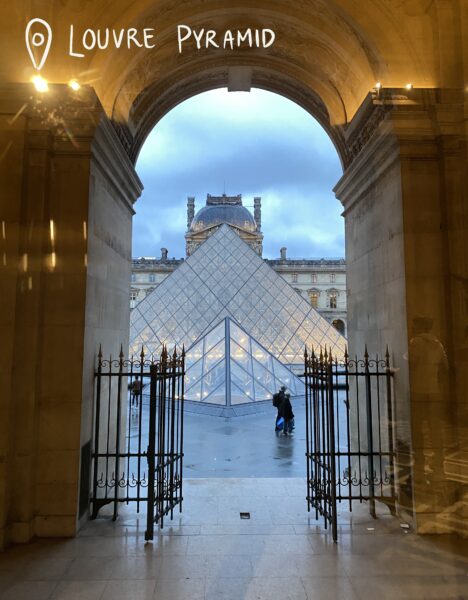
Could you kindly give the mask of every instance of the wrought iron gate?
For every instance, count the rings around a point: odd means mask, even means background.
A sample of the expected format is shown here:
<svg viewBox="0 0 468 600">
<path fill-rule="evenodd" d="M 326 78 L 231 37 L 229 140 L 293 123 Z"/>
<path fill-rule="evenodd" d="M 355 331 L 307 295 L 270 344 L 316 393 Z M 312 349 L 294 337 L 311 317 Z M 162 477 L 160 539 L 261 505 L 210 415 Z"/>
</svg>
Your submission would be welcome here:
<svg viewBox="0 0 468 600">
<path fill-rule="evenodd" d="M 118 359 L 104 359 L 100 349 L 98 356 L 98 366 L 95 374 L 96 384 L 96 395 L 94 413 L 94 435 L 92 461 L 91 517 L 95 519 L 102 506 L 113 504 L 113 519 L 117 519 L 119 503 L 135 503 L 138 513 L 143 503 L 147 505 L 147 526 L 144 539 L 153 539 L 154 522 L 163 527 L 165 515 L 172 517 L 177 504 L 182 511 L 184 386 L 185 364 L 185 351 L 169 353 L 164 346 L 159 360 L 146 357 L 143 350 L 138 360 L 124 358 L 122 348 Z"/>
<path fill-rule="evenodd" d="M 395 458 L 393 434 L 393 421 L 392 372 L 388 348 L 384 359 L 377 357 L 370 359 L 366 348 L 363 360 L 350 359 L 347 352 L 342 360 L 333 357 L 331 352 L 305 354 L 305 363 L 307 492 L 308 510 L 315 509 L 316 519 L 323 516 L 325 528 L 331 526 L 333 538 L 337 542 L 337 502 L 347 501 L 351 512 L 353 501 L 368 501 L 371 515 L 375 517 L 375 501 L 385 502 L 393 513 L 395 505 Z"/>
</svg>

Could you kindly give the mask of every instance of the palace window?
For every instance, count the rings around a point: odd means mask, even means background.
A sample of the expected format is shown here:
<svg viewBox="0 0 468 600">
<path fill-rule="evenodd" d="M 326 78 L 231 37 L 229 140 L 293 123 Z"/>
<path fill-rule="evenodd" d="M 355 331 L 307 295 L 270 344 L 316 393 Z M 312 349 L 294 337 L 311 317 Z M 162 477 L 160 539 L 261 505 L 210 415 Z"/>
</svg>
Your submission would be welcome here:
<svg viewBox="0 0 468 600">
<path fill-rule="evenodd" d="M 317 308 L 318 307 L 319 293 L 320 292 L 310 292 L 309 295 L 311 305 L 313 308 Z"/>
<path fill-rule="evenodd" d="M 134 308 L 135 307 L 138 293 L 137 291 L 131 291 L 130 294 L 130 308 Z"/>
<path fill-rule="evenodd" d="M 329 296 L 329 308 L 334 309 L 338 308 L 337 307 L 337 294 L 335 293 L 330 293 Z"/>
<path fill-rule="evenodd" d="M 330 276 L 330 282 L 335 282 L 336 280 L 336 275 L 335 273 L 331 273 Z"/>
<path fill-rule="evenodd" d="M 137 274 L 133 273 L 131 275 L 131 282 L 135 282 L 136 280 L 136 275 Z"/>
<path fill-rule="evenodd" d="M 311 275 L 311 279 L 312 283 L 316 283 L 317 281 L 317 275 L 316 273 L 312 273 Z"/>
<path fill-rule="evenodd" d="M 156 278 L 155 274 L 150 274 L 149 277 L 149 282 L 151 283 L 155 283 L 156 279 Z"/>
<path fill-rule="evenodd" d="M 298 274 L 295 272 L 294 271 L 291 275 L 293 284 L 294 283 L 297 283 L 298 279 Z"/>
</svg>

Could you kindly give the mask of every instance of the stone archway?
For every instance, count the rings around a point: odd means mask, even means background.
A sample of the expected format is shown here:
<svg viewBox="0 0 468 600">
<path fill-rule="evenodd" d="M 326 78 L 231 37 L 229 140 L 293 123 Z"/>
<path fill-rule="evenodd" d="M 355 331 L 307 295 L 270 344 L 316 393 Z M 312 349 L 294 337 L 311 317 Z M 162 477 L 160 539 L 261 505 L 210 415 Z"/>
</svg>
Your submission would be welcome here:
<svg viewBox="0 0 468 600">
<path fill-rule="evenodd" d="M 0 89 L 4 141 L 0 165 L 3 183 L 1 209 L 5 292 L 2 296 L 2 412 L 2 468 L 0 472 L 0 543 L 27 540 L 34 536 L 73 535 L 86 508 L 86 473 L 91 435 L 93 364 L 99 342 L 116 352 L 127 337 L 132 205 L 142 190 L 133 166 L 144 139 L 157 120 L 180 101 L 201 91 L 227 85 L 231 89 L 265 88 L 296 101 L 318 119 L 335 143 L 345 171 L 335 190 L 344 207 L 349 295 L 348 332 L 351 348 L 378 351 L 388 342 L 397 368 L 398 448 L 401 466 L 400 507 L 421 531 L 461 530 L 464 493 L 462 453 L 466 438 L 466 329 L 458 325 L 467 322 L 466 211 L 466 128 L 463 72 L 466 67 L 466 9 L 461 0 L 442 3 L 412 0 L 396 3 L 368 3 L 365 10 L 349 0 L 288 3 L 277 0 L 223 2 L 187 0 L 93 2 L 70 0 L 32 6 L 57 28 L 56 44 L 43 73 L 53 85 L 47 98 L 34 94 L 28 81 L 33 69 L 8 58 L 23 56 L 25 17 L 18 17 L 12 4 L 3 8 L 5 86 Z M 92 26 L 157 27 L 159 44 L 156 51 L 94 52 L 78 62 L 60 53 L 67 37 L 60 29 L 62 23 L 73 23 L 76 31 Z M 174 36 L 176 23 L 219 29 L 267 26 L 276 30 L 277 41 L 271 50 L 246 49 L 236 52 L 213 49 L 178 54 Z M 431 333 L 446 349 L 448 373 L 436 388 L 422 394 L 411 354 L 420 314 L 431 321 Z M 423 468 L 428 443 L 432 450 L 437 439 L 437 451 L 446 457 L 428 485 Z M 428 441 L 426 433 L 443 421 L 445 434 Z M 74 76 L 86 85 L 76 94 L 65 83 Z M 421 427 L 428 401 L 434 418 Z"/>
<path fill-rule="evenodd" d="M 332 324 L 342 335 L 346 336 L 346 330 L 344 321 L 341 319 L 334 319 L 332 322 Z"/>
</svg>

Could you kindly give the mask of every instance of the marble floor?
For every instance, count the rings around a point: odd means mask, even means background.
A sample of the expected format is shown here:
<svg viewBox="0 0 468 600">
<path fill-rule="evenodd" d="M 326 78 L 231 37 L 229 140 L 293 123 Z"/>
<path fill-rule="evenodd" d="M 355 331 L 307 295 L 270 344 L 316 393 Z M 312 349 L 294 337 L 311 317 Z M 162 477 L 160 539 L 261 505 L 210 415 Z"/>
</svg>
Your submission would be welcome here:
<svg viewBox="0 0 468 600">
<path fill-rule="evenodd" d="M 339 510 L 339 543 L 334 544 L 330 536 L 305 508 L 305 481 L 301 478 L 235 478 L 187 479 L 184 484 L 184 509 L 149 544 L 144 541 L 145 514 L 138 515 L 129 507 L 123 507 L 118 520 L 114 523 L 104 515 L 87 525 L 74 540 L 39 540 L 29 545 L 13 547 L 0 556 L 0 598 L 7 600 L 238 600 L 455 600 L 468 599 L 468 541 L 446 536 L 419 537 L 404 527 L 381 506 L 376 521 L 369 516 L 366 505 L 356 505 L 351 514 L 343 507 Z M 240 512 L 250 512 L 250 520 L 240 520 Z"/>
</svg>

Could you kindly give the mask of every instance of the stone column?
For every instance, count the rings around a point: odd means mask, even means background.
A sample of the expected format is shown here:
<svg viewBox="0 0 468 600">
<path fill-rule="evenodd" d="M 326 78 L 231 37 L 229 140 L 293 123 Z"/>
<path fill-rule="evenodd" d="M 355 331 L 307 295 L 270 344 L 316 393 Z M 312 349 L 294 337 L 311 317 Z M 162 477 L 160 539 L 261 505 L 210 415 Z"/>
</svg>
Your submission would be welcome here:
<svg viewBox="0 0 468 600">
<path fill-rule="evenodd" d="M 455 531 L 468 535 L 468 521 L 466 517 L 467 443 L 468 305 L 468 255 L 466 241 L 468 214 L 466 202 L 466 141 L 464 133 L 462 94 L 456 91 L 413 90 L 405 95 L 398 91 L 383 90 L 378 97 L 368 97 L 347 130 L 350 164 L 334 191 L 345 207 L 348 297 L 348 331 L 351 353 L 362 354 L 366 342 L 371 352 L 383 352 L 388 343 L 395 365 L 396 430 L 399 470 L 399 510 L 421 533 Z"/>
<path fill-rule="evenodd" d="M 255 197 L 254 200 L 254 218 L 256 222 L 257 227 L 257 231 L 261 231 L 261 197 Z"/>
<path fill-rule="evenodd" d="M 193 197 L 188 197 L 187 200 L 187 230 L 189 230 L 195 213 L 195 198 Z"/>
<path fill-rule="evenodd" d="M 0 101 L 2 110 L 0 218 L 2 231 L 2 271 L 0 301 L 1 368 L 0 425 L 0 548 L 9 542 L 26 542 L 34 536 L 72 536 L 76 531 L 80 517 L 79 499 L 81 458 L 90 460 L 85 445 L 91 438 L 94 362 L 99 342 L 110 352 L 127 343 L 128 327 L 132 204 L 141 192 L 141 185 L 112 126 L 107 120 L 92 90 L 83 89 L 76 95 L 66 86 L 51 86 L 48 95 L 36 95 L 29 84 L 19 84 L 0 87 Z M 81 515 L 85 514 L 87 482 L 83 481 Z"/>
</svg>

